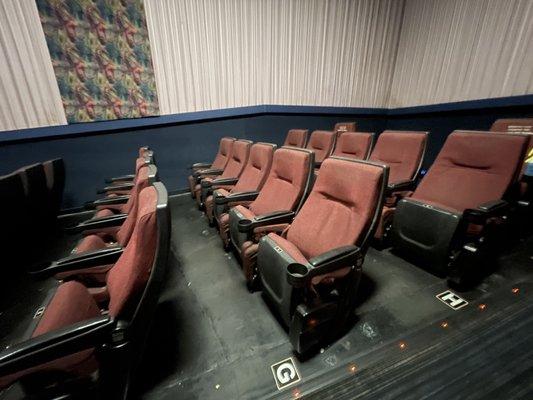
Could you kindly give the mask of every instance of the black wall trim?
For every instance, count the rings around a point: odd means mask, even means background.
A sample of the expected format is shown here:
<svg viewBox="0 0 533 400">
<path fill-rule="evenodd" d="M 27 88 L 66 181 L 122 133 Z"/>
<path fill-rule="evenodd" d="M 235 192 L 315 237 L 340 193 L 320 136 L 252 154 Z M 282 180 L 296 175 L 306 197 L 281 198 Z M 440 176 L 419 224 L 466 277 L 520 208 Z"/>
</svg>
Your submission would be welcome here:
<svg viewBox="0 0 533 400">
<path fill-rule="evenodd" d="M 433 113 L 517 106 L 533 106 L 533 94 L 506 97 L 437 104 L 393 109 L 315 106 L 267 105 L 263 105 L 194 112 L 142 118 L 94 122 L 6 131 L 0 132 L 0 143 L 7 143 L 21 141 L 41 140 L 51 138 L 104 134 L 115 131 L 132 130 L 184 123 L 203 122 L 220 119 L 237 118 L 271 114 L 286 115 L 296 114 L 301 115 L 309 114 L 316 115 L 343 115 L 387 117 L 427 113 Z"/>
</svg>

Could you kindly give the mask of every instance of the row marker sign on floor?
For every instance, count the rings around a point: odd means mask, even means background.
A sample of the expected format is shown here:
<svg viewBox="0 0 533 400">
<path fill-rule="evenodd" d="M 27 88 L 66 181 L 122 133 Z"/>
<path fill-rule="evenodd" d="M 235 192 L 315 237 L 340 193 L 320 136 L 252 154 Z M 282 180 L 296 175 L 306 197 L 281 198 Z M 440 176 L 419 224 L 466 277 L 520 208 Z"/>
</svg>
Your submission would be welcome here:
<svg viewBox="0 0 533 400">
<path fill-rule="evenodd" d="M 278 390 L 281 390 L 297 382 L 301 379 L 296 367 L 294 360 L 290 357 L 271 365 L 271 368 Z"/>
<path fill-rule="evenodd" d="M 467 305 L 468 305 L 468 301 L 467 301 L 458 295 L 453 292 L 449 290 L 446 291 L 441 293 L 435 296 L 438 299 L 447 305 L 451 308 L 455 310 L 457 310 Z"/>
</svg>

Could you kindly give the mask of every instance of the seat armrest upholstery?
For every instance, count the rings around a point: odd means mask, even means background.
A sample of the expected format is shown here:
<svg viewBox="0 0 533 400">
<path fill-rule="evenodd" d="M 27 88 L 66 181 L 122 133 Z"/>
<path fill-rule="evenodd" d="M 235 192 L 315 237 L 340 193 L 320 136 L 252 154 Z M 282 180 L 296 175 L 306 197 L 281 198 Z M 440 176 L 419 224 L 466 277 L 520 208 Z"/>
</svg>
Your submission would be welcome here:
<svg viewBox="0 0 533 400">
<path fill-rule="evenodd" d="M 43 277 L 55 275 L 59 273 L 81 269 L 93 268 L 116 263 L 125 249 L 118 245 L 97 250 L 80 253 L 76 253 L 53 262 L 47 267 L 42 269 L 30 272 L 33 276 Z"/>
<path fill-rule="evenodd" d="M 360 248 L 354 245 L 340 247 L 329 251 L 310 259 L 308 264 L 292 263 L 287 268 L 287 282 L 295 287 L 302 287 L 307 285 L 313 277 L 326 274 L 348 266 L 361 266 L 363 261 L 363 255 Z"/>
<path fill-rule="evenodd" d="M 222 169 L 207 169 L 205 170 L 201 170 L 197 171 L 194 173 L 194 177 L 197 179 L 199 179 L 204 176 L 215 175 L 220 175 L 224 172 L 223 171 Z"/>
<path fill-rule="evenodd" d="M 256 228 L 262 226 L 268 225 L 272 225 L 284 223 L 289 223 L 293 220 L 295 215 L 294 211 L 286 211 L 278 211 L 270 213 L 257 216 L 252 220 L 243 219 L 239 221 L 238 228 L 239 232 L 246 233 L 250 233 Z"/>
<path fill-rule="evenodd" d="M 193 163 L 189 168 L 194 170 L 195 169 L 206 169 L 210 168 L 212 164 L 210 163 Z"/>
<path fill-rule="evenodd" d="M 107 183 L 119 182 L 126 181 L 133 181 L 135 177 L 135 175 L 133 174 L 127 174 L 129 175 L 125 175 L 116 177 L 109 178 L 104 181 Z"/>
<path fill-rule="evenodd" d="M 415 181 L 413 180 L 405 180 L 407 181 L 402 181 L 394 183 L 388 185 L 386 191 L 389 194 L 396 191 L 400 191 L 411 190 L 413 189 L 415 185 Z"/>
<path fill-rule="evenodd" d="M 108 341 L 112 332 L 114 325 L 114 321 L 109 315 L 105 315 L 77 323 L 65 328 L 56 330 L 30 339 L 15 345 L 5 350 L 0 353 L 0 376 L 4 376 L 46 363 L 53 360 L 84 350 L 100 345 Z"/>
<path fill-rule="evenodd" d="M 463 212 L 463 216 L 467 221 L 475 223 L 482 223 L 489 218 L 501 215 L 509 210 L 509 205 L 506 201 L 499 199 L 480 204 L 477 208 L 473 209 L 467 209 Z"/>
<path fill-rule="evenodd" d="M 234 185 L 238 182 L 239 178 L 234 178 L 236 177 L 232 178 L 216 179 L 210 182 L 212 186 L 217 186 L 230 185 Z"/>
<path fill-rule="evenodd" d="M 248 192 L 242 192 L 232 193 L 227 196 L 215 196 L 215 203 L 219 205 L 236 202 L 252 201 L 256 199 L 260 192 L 254 191 Z"/>
</svg>

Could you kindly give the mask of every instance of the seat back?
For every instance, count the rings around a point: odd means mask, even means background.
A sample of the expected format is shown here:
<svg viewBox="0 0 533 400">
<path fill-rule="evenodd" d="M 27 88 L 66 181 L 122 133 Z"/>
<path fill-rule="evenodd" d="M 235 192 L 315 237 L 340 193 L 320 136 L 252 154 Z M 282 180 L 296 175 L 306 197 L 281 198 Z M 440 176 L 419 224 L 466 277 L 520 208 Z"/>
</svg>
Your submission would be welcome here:
<svg viewBox="0 0 533 400">
<path fill-rule="evenodd" d="M 250 155 L 247 163 L 238 182 L 231 191 L 234 193 L 260 190 L 263 186 L 270 171 L 275 150 L 278 146 L 268 143 L 256 143 L 251 146 L 250 151 Z"/>
<path fill-rule="evenodd" d="M 344 132 L 356 132 L 357 128 L 355 122 L 340 122 L 335 124 L 334 129 L 333 131 L 337 134 L 337 138 Z"/>
<path fill-rule="evenodd" d="M 288 131 L 283 147 L 284 146 L 288 146 L 304 148 L 306 145 L 308 137 L 308 130 L 304 129 L 292 129 Z"/>
<path fill-rule="evenodd" d="M 360 132 L 341 132 L 337 138 L 334 153 L 333 151 L 333 156 L 365 160 L 369 157 L 372 147 L 374 139 L 374 133 Z"/>
<path fill-rule="evenodd" d="M 388 166 L 352 159 L 331 157 L 324 161 L 319 175 L 309 196 L 287 232 L 287 239 L 296 246 L 307 259 L 314 257 L 325 252 L 342 246 L 354 244 L 366 250 L 369 236 L 373 235 L 382 206 L 388 175 Z"/>
<path fill-rule="evenodd" d="M 169 226 L 168 196 L 165 188 L 159 181 L 142 190 L 139 196 L 137 216 L 135 226 L 129 242 L 120 258 L 107 275 L 107 287 L 109 294 L 109 314 L 116 319 L 129 321 L 133 325 L 139 313 L 146 317 L 149 308 L 155 307 L 163 279 L 168 253 L 170 231 Z"/>
<path fill-rule="evenodd" d="M 39 163 L 23 167 L 16 171 L 20 176 L 22 182 L 29 214 L 33 219 L 34 228 L 42 228 L 42 224 L 50 217 L 50 206 L 46 178 L 43 165 Z"/>
<path fill-rule="evenodd" d="M 274 153 L 272 168 L 264 185 L 257 198 L 248 208 L 257 215 L 265 214 L 276 211 L 292 210 L 297 211 L 300 207 L 311 185 L 311 180 L 313 175 L 314 157 L 314 153 L 305 149 L 301 149 L 292 147 L 282 147 Z"/>
<path fill-rule="evenodd" d="M 220 141 L 219 148 L 216 156 L 210 168 L 213 169 L 224 169 L 231 157 L 233 149 L 233 143 L 237 140 L 232 137 L 223 137 Z"/>
<path fill-rule="evenodd" d="M 252 142 L 248 140 L 236 140 L 233 144 L 233 149 L 230 157 L 222 174 L 219 178 L 238 178 L 241 174 L 248 161 L 251 146 Z"/>
<path fill-rule="evenodd" d="M 27 252 L 20 252 L 20 249 L 27 245 L 27 241 L 21 240 L 27 236 L 30 225 L 31 217 L 28 213 L 26 196 L 20 174 L 14 173 L 0 177 L 0 208 L 7 211 L 3 213 L 2 220 L 2 228 L 0 231 L 0 247 L 3 253 L 3 257 L 6 267 L 14 266 L 23 261 L 19 259 L 21 255 L 26 255 Z M 6 273 L 16 272 L 18 268 L 3 268 Z"/>
<path fill-rule="evenodd" d="M 447 139 L 433 164 L 411 197 L 416 200 L 436 205 L 445 209 L 461 212 L 468 208 L 474 208 L 483 203 L 494 200 L 501 199 L 512 183 L 516 181 L 526 149 L 528 138 L 524 135 L 502 134 L 473 131 L 454 131 Z"/>
<path fill-rule="evenodd" d="M 414 131 L 397 131 L 387 130 L 379 135 L 375 146 L 368 160 L 379 163 L 383 163 L 389 166 L 389 184 L 394 184 L 400 182 L 409 181 L 415 179 L 421 167 L 427 144 L 427 140 L 428 132 Z"/>
<path fill-rule="evenodd" d="M 65 166 L 62 158 L 55 159 L 43 162 L 43 166 L 45 174 L 46 181 L 49 197 L 50 206 L 52 207 L 52 212 L 55 216 L 60 209 L 62 200 L 65 183 Z"/>
<path fill-rule="evenodd" d="M 128 214 L 126 219 L 118 230 L 116 235 L 117 241 L 120 245 L 125 246 L 129 241 L 136 223 L 138 210 L 139 196 L 143 189 L 153 184 L 158 178 L 157 169 L 155 165 L 149 164 L 140 168 L 137 181 L 131 191 L 130 196 L 126 204 L 124 212 Z"/>
<path fill-rule="evenodd" d="M 314 130 L 312 133 L 306 148 L 315 152 L 315 162 L 323 162 L 325 158 L 329 157 L 333 150 L 335 143 L 336 133 L 331 131 Z"/>
<path fill-rule="evenodd" d="M 515 119 L 499 119 L 494 122 L 491 127 L 489 131 L 496 132 L 519 133 L 533 133 L 533 118 L 517 118 Z"/>
</svg>

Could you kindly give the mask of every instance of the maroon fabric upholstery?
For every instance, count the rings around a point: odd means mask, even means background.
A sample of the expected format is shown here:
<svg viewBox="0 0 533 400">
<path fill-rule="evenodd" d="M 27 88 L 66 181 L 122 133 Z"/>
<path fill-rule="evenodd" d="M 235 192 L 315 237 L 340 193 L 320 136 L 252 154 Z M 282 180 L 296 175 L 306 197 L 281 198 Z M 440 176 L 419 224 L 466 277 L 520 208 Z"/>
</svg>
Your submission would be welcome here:
<svg viewBox="0 0 533 400">
<path fill-rule="evenodd" d="M 211 169 L 224 169 L 228 162 L 231 157 L 233 149 L 233 145 L 235 141 L 235 138 L 225 137 L 220 140 L 219 149 L 217 154 L 210 168 Z"/>
<path fill-rule="evenodd" d="M 334 156 L 358 159 L 364 160 L 368 158 L 371 148 L 374 134 L 365 132 L 353 132 L 341 132 L 337 138 L 335 149 L 333 153 Z"/>
<path fill-rule="evenodd" d="M 98 209 L 94 216 L 95 218 L 99 218 L 112 216 L 116 214 L 110 209 L 106 208 L 103 208 L 99 210 Z M 124 205 L 123 203 L 122 207 Z"/>
<path fill-rule="evenodd" d="M 285 141 L 283 145 L 288 146 L 304 148 L 306 144 L 308 136 L 308 130 L 302 129 L 290 129 L 286 137 Z"/>
<path fill-rule="evenodd" d="M 385 131 L 379 135 L 377 142 L 369 158 L 369 160 L 385 164 L 389 166 L 389 184 L 412 180 L 416 174 L 423 156 L 427 140 L 427 136 L 426 132 L 410 131 L 390 131 Z"/>
<path fill-rule="evenodd" d="M 516 119 L 499 119 L 494 122 L 491 127 L 489 131 L 497 132 L 520 133 L 533 133 L 533 118 L 518 118 Z"/>
<path fill-rule="evenodd" d="M 344 132 L 356 132 L 357 128 L 355 122 L 340 122 L 335 124 L 333 132 L 334 130 L 335 134 L 336 132 L 337 138 Z"/>
<path fill-rule="evenodd" d="M 291 242 L 275 233 L 269 233 L 267 236 L 271 239 L 288 254 L 297 262 L 306 265 L 308 262 L 308 258 L 305 257 L 298 248 Z"/>
<path fill-rule="evenodd" d="M 256 215 L 264 214 L 275 211 L 284 210 L 294 210 L 297 206 L 304 192 L 309 176 L 309 165 L 311 154 L 308 152 L 286 148 L 281 148 L 274 153 L 273 164 L 269 175 L 258 197 L 249 206 L 250 211 Z"/>
<path fill-rule="evenodd" d="M 82 253 L 88 251 L 92 251 L 106 247 L 106 241 L 99 235 L 93 234 L 95 235 L 89 235 L 85 237 L 78 243 L 76 247 L 73 251 L 73 253 Z"/>
<path fill-rule="evenodd" d="M 444 145 L 433 164 L 411 197 L 419 201 L 435 205 L 442 208 L 460 212 L 468 208 L 474 208 L 483 203 L 494 200 L 501 199 L 509 187 L 516 179 L 527 144 L 527 137 L 520 135 L 500 134 L 485 132 L 463 131 L 456 131 L 449 135 Z"/>
<path fill-rule="evenodd" d="M 307 145 L 306 148 L 315 152 L 315 162 L 321 162 L 331 154 L 335 143 L 336 133 L 331 131 L 325 131 L 317 130 L 312 132 L 311 136 Z"/>
<path fill-rule="evenodd" d="M 108 309 L 111 316 L 115 317 L 123 313 L 131 312 L 131 308 L 136 304 L 138 297 L 148 281 L 155 256 L 157 241 L 157 221 L 156 217 L 157 197 L 157 190 L 152 186 L 145 189 L 140 193 L 136 224 L 130 240 L 121 257 L 107 275 L 107 286 L 110 300 Z"/>
<path fill-rule="evenodd" d="M 286 233 L 286 239 L 296 246 L 304 257 L 308 259 L 338 247 L 351 244 L 357 244 L 369 227 L 378 205 L 383 169 L 372 165 L 330 158 L 323 162 L 320 174 L 307 200 Z"/>
</svg>

